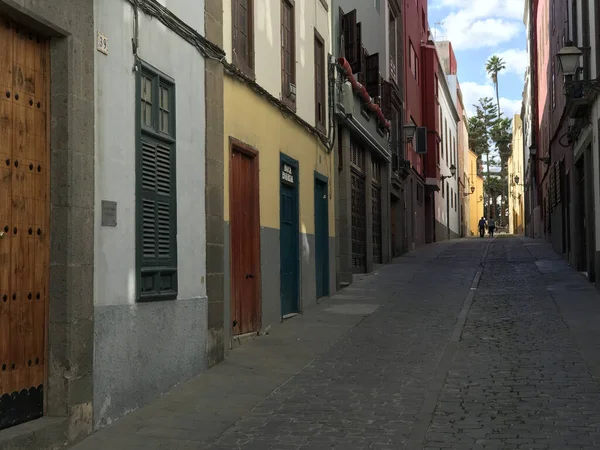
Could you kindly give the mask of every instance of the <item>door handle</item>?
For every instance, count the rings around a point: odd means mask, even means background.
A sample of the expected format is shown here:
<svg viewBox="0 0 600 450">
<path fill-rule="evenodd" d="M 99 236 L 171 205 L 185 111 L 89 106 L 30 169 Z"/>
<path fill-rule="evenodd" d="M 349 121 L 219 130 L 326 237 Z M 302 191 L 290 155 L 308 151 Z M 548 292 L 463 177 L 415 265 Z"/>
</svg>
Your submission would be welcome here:
<svg viewBox="0 0 600 450">
<path fill-rule="evenodd" d="M 254 278 L 254 275 L 252 274 L 246 274 L 246 279 L 250 278 L 250 279 Z"/>
</svg>

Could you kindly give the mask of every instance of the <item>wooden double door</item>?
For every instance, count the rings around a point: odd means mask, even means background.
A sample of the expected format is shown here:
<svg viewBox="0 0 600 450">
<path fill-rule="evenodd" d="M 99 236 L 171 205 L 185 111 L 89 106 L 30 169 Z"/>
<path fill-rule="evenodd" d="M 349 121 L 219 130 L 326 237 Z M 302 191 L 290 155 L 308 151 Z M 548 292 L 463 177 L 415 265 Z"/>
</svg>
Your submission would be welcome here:
<svg viewBox="0 0 600 450">
<path fill-rule="evenodd" d="M 0 16 L 0 430 L 43 416 L 45 376 L 49 264 L 49 166 L 50 162 L 48 138 L 49 41 Z"/>
</svg>

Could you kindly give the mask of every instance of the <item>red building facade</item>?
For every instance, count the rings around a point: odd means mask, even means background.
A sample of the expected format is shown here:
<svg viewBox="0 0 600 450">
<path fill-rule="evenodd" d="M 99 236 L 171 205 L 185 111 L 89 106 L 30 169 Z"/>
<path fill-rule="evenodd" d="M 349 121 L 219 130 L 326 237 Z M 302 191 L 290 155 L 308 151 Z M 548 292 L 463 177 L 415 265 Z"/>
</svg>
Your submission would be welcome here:
<svg viewBox="0 0 600 450">
<path fill-rule="evenodd" d="M 412 123 L 418 127 L 426 127 L 426 147 L 416 139 L 407 145 L 406 158 L 411 164 L 411 174 L 407 182 L 409 186 L 408 193 L 413 196 L 408 203 L 408 213 L 413 223 L 413 242 L 415 246 L 435 241 L 434 224 L 435 218 L 433 192 L 439 189 L 439 167 L 437 159 L 437 151 L 440 141 L 438 117 L 439 103 L 437 97 L 439 59 L 429 31 L 426 0 L 404 0 L 404 42 L 405 50 L 404 67 L 405 95 L 404 116 L 406 125 Z M 422 151 L 426 148 L 426 154 L 417 154 L 417 148 Z"/>
</svg>

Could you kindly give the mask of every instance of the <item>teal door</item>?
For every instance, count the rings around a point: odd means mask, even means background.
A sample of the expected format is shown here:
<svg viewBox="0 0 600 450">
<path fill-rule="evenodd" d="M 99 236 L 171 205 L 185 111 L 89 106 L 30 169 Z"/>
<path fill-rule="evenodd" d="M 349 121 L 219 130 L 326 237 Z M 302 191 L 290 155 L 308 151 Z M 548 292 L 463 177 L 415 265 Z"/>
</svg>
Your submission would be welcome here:
<svg viewBox="0 0 600 450">
<path fill-rule="evenodd" d="M 317 298 L 329 296 L 329 242 L 328 219 L 328 185 L 327 180 L 328 179 L 315 172 L 315 251 L 316 289 Z"/>
<path fill-rule="evenodd" d="M 280 278 L 281 316 L 299 312 L 299 218 L 297 176 L 297 166 L 295 161 L 282 155 L 281 166 L 280 209 Z"/>
</svg>

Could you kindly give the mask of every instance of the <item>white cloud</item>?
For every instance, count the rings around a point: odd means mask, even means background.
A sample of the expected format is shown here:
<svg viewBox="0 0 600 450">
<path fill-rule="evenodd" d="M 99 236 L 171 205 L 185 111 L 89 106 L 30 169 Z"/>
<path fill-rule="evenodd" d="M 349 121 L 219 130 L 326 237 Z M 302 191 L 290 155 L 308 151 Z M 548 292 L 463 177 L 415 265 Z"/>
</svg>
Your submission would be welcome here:
<svg viewBox="0 0 600 450">
<path fill-rule="evenodd" d="M 495 100 L 496 99 L 494 86 L 491 84 L 480 84 L 473 82 L 462 82 L 460 85 L 463 97 L 463 102 L 468 116 L 473 117 L 475 113 L 475 108 L 473 105 L 478 104 L 478 100 L 483 97 L 489 97 Z M 512 100 L 504 97 L 500 97 L 500 107 L 505 117 L 512 118 L 515 113 L 519 113 L 521 109 L 522 100 Z"/>
<path fill-rule="evenodd" d="M 526 50 L 522 49 L 509 49 L 502 52 L 497 53 L 497 55 L 504 60 L 506 66 L 506 70 L 500 73 L 500 75 L 510 72 L 512 72 L 518 75 L 523 76 L 526 70 L 529 63 L 529 56 Z"/>
<path fill-rule="evenodd" d="M 432 9 L 451 8 L 452 12 L 447 15 L 442 21 L 440 28 L 439 38 L 450 40 L 456 50 L 461 50 L 488 47 L 495 47 L 516 37 L 524 27 L 522 20 L 524 9 L 523 0 L 438 0 L 432 4 Z"/>
</svg>

